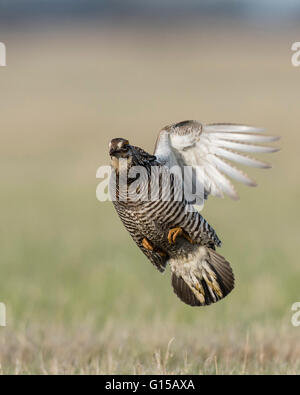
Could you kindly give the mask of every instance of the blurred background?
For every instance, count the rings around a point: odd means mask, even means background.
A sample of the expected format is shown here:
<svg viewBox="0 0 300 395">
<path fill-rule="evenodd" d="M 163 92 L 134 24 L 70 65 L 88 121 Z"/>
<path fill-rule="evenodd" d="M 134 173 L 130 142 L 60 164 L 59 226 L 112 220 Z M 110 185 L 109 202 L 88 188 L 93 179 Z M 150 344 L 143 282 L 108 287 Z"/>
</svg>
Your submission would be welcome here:
<svg viewBox="0 0 300 395">
<path fill-rule="evenodd" d="M 291 325 L 291 304 L 300 300 L 298 247 L 299 239 L 299 208 L 300 188 L 298 179 L 300 134 L 299 99 L 300 68 L 293 67 L 291 45 L 299 40 L 300 5 L 298 1 L 215 1 L 59 0 L 1 0 L 0 5 L 0 41 L 6 44 L 8 66 L 0 67 L 1 191 L 1 225 L 0 300 L 7 306 L 7 328 L 0 328 L 0 373 L 300 373 L 300 329 Z M 100 203 L 96 198 L 96 168 L 110 163 L 107 149 L 110 138 L 122 136 L 151 152 L 158 132 L 166 124 L 193 118 L 205 122 L 237 122 L 265 127 L 269 134 L 282 136 L 280 152 L 267 158 L 273 165 L 272 170 L 248 172 L 258 181 L 258 188 L 238 187 L 241 198 L 238 202 L 210 198 L 202 212 L 224 242 L 221 252 L 231 262 L 236 278 L 236 289 L 225 300 L 206 308 L 192 308 L 183 304 L 173 293 L 168 272 L 162 276 L 139 251 L 122 225 L 110 202 Z"/>
</svg>

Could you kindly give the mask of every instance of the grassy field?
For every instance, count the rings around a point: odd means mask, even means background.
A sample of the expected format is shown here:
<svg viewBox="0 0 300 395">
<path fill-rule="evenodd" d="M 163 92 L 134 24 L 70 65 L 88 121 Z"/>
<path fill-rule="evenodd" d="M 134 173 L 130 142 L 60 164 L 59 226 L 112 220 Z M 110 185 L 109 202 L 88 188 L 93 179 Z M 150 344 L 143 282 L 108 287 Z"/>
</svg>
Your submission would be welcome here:
<svg viewBox="0 0 300 395">
<path fill-rule="evenodd" d="M 2 38 L 8 49 L 7 67 L 0 70 L 1 90 L 1 146 L 1 232 L 0 301 L 7 305 L 7 327 L 0 329 L 0 364 L 2 373 L 129 373 L 194 373 L 198 374 L 300 373 L 300 329 L 291 325 L 291 304 L 300 300 L 298 247 L 299 239 L 299 208 L 300 188 L 298 179 L 300 134 L 299 101 L 299 69 L 292 67 L 290 47 L 298 35 L 292 32 L 269 33 L 206 27 L 151 30 L 145 27 L 139 30 L 79 26 L 75 28 L 8 33 Z M 211 199 L 202 211 L 223 241 L 222 254 L 231 262 L 236 278 L 236 289 L 225 300 L 206 308 L 192 308 L 181 303 L 173 293 L 168 272 L 163 275 L 156 271 L 136 247 L 121 224 L 110 202 L 101 203 L 96 200 L 96 168 L 110 161 L 106 149 L 112 137 L 124 137 L 152 152 L 157 131 L 166 124 L 186 119 L 196 119 L 206 122 L 242 122 L 265 127 L 270 134 L 280 135 L 282 151 L 267 158 L 273 163 L 273 170 L 249 172 L 260 183 L 258 188 L 239 187 L 241 201 Z"/>
</svg>

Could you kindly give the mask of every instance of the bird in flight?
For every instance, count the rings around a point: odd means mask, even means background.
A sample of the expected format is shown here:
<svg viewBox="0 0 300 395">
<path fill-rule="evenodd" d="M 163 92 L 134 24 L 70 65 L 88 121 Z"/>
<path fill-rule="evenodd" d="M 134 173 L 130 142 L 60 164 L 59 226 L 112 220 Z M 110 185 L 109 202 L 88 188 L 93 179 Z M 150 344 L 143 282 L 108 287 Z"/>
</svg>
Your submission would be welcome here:
<svg viewBox="0 0 300 395">
<path fill-rule="evenodd" d="M 260 168 L 267 168 L 271 166 L 244 153 L 271 153 L 279 149 L 264 145 L 279 139 L 265 134 L 263 129 L 244 125 L 223 123 L 205 124 L 195 121 L 183 121 L 163 128 L 158 135 L 153 156 L 137 146 L 131 145 L 125 138 L 113 138 L 108 146 L 112 169 L 109 186 L 114 206 L 121 220 L 140 249 L 159 271 L 163 272 L 169 263 L 171 271 L 171 281 L 175 293 L 185 303 L 192 306 L 202 306 L 217 302 L 229 294 L 234 287 L 234 276 L 229 262 L 217 252 L 216 248 L 221 246 L 221 242 L 215 231 L 202 216 L 198 209 L 209 196 L 222 197 L 226 195 L 233 199 L 238 199 L 237 193 L 229 178 L 250 186 L 256 186 L 255 182 L 230 162 Z"/>
</svg>

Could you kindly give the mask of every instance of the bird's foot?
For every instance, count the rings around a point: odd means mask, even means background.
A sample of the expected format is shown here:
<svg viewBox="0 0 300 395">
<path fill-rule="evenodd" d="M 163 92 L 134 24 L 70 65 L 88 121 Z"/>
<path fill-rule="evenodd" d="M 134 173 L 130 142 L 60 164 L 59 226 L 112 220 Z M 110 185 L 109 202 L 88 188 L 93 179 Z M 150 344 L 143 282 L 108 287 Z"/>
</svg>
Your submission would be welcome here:
<svg viewBox="0 0 300 395">
<path fill-rule="evenodd" d="M 142 246 L 147 250 L 151 251 L 156 252 L 161 256 L 163 257 L 167 255 L 165 252 L 159 249 L 155 248 L 151 242 L 146 238 L 145 237 L 142 241 Z"/>
<path fill-rule="evenodd" d="M 168 240 L 170 244 L 175 244 L 176 242 L 176 238 L 184 233 L 181 227 L 176 227 L 171 229 L 170 228 L 168 235 Z"/>
<path fill-rule="evenodd" d="M 183 237 L 187 240 L 192 244 L 195 244 L 195 241 L 185 232 L 183 232 Z"/>
<path fill-rule="evenodd" d="M 182 236 L 186 239 L 192 244 L 194 244 L 194 242 L 186 232 L 180 227 L 177 227 L 170 229 L 168 235 L 168 240 L 170 244 L 175 244 L 178 236 Z"/>
<path fill-rule="evenodd" d="M 153 244 L 146 238 L 145 237 L 142 241 L 142 243 L 143 247 L 147 250 L 152 251 L 154 250 Z"/>
</svg>

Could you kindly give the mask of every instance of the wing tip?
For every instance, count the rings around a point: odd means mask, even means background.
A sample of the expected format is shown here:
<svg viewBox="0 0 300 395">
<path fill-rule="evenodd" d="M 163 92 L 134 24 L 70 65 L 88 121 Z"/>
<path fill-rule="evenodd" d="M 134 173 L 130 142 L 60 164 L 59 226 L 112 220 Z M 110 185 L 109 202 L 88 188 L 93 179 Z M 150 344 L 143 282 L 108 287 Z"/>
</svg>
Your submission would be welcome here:
<svg viewBox="0 0 300 395">
<path fill-rule="evenodd" d="M 264 169 L 268 169 L 272 168 L 272 165 L 270 163 L 264 162 L 263 161 L 264 164 L 265 165 L 260 168 Z"/>
<path fill-rule="evenodd" d="M 277 141 L 281 139 L 281 136 L 270 136 L 273 137 L 273 141 Z"/>
<path fill-rule="evenodd" d="M 270 151 L 269 149 L 268 153 L 272 153 L 277 152 L 281 150 L 281 148 L 277 147 L 270 147 Z"/>
</svg>

